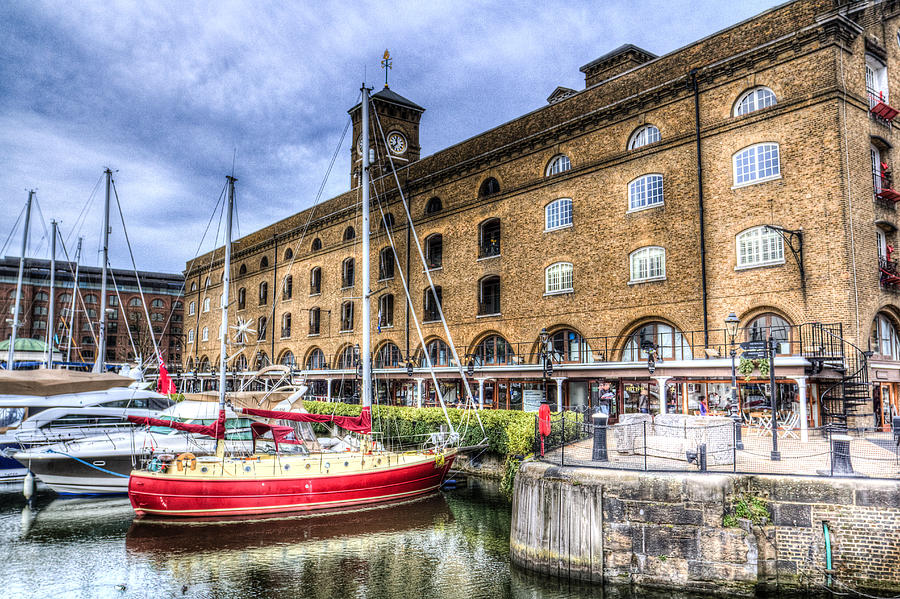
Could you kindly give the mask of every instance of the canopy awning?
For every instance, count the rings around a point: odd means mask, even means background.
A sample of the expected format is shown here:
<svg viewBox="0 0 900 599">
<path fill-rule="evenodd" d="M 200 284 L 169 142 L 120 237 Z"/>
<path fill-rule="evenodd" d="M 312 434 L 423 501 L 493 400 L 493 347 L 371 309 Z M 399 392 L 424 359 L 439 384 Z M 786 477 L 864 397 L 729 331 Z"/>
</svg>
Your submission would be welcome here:
<svg viewBox="0 0 900 599">
<path fill-rule="evenodd" d="M 56 370 L 40 369 L 38 370 L 6 370 L 0 371 L 0 395 L 46 396 L 107 390 L 116 387 L 128 387 L 135 379 L 107 373 L 97 374 L 67 370 Z"/>
<path fill-rule="evenodd" d="M 303 422 L 309 422 L 334 424 L 349 431 L 365 433 L 371 432 L 371 413 L 370 408 L 364 407 L 360 415 L 356 417 L 306 413 L 277 411 L 252 408 L 239 408 L 235 410 L 242 414 L 266 418 Z"/>
</svg>

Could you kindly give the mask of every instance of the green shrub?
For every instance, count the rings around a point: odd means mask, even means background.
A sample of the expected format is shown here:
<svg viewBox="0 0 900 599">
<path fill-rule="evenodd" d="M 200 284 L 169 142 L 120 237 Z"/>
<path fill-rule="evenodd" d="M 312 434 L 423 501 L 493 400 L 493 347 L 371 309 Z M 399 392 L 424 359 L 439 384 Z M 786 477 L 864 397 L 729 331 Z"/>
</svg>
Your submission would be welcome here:
<svg viewBox="0 0 900 599">
<path fill-rule="evenodd" d="M 723 527 L 735 527 L 739 526 L 739 520 L 744 519 L 749 520 L 752 524 L 761 526 L 766 524 L 771 521 L 771 515 L 765 500 L 761 498 L 746 493 L 742 493 L 732 499 L 730 510 L 723 516 Z"/>
</svg>

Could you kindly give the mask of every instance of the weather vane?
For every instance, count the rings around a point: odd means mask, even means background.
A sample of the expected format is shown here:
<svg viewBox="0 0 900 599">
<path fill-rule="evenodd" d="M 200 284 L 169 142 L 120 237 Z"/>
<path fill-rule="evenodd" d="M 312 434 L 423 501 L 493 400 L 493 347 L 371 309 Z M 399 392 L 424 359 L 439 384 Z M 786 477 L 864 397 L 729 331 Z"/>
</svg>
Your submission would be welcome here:
<svg viewBox="0 0 900 599">
<path fill-rule="evenodd" d="M 385 88 L 388 88 L 388 72 L 392 67 L 392 60 L 390 56 L 389 51 L 386 49 L 383 56 L 383 60 L 381 62 L 382 67 L 385 71 Z"/>
</svg>

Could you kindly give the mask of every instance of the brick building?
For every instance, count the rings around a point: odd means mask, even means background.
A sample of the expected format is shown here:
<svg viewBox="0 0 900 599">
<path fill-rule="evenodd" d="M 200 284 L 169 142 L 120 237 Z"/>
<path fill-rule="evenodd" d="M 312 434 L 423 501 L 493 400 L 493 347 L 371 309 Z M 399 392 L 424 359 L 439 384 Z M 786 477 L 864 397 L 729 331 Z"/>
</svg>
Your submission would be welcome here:
<svg viewBox="0 0 900 599">
<path fill-rule="evenodd" d="M 183 275 L 138 271 L 150 319 L 149 329 L 134 270 L 108 269 L 108 320 L 106 361 L 112 365 L 135 361 L 135 351 L 154 367 L 151 329 L 168 368 L 174 371 L 180 366 L 183 329 Z M 73 296 L 75 264 L 57 260 L 54 316 L 57 340 L 55 344 L 64 359 L 68 356 L 72 362 L 91 362 L 95 360 L 100 308 L 101 268 L 81 265 L 78 271 L 78 296 Z M 20 305 L 20 327 L 17 337 L 46 340 L 50 297 L 50 260 L 25 259 L 22 301 Z M 19 258 L 5 257 L 0 262 L 0 311 L 9 316 L 0 322 L 0 339 L 10 338 L 19 262 Z M 73 331 L 71 352 L 68 346 L 70 325 Z M 74 319 L 72 315 L 72 300 L 75 299 Z"/>
<path fill-rule="evenodd" d="M 893 189 L 893 92 L 900 94 L 900 3 L 796 0 L 662 56 L 627 44 L 583 66 L 585 89 L 556 88 L 543 107 L 427 157 L 420 157 L 419 126 L 425 109 L 387 88 L 372 95 L 374 151 L 372 277 L 373 346 L 379 399 L 403 403 L 433 402 L 434 393 L 398 269 L 406 276 L 413 309 L 423 325 L 426 346 L 450 397 L 460 392 L 461 368 L 472 371 L 480 401 L 492 406 L 533 409 L 545 392 L 559 405 L 607 404 L 613 416 L 649 405 L 651 411 L 695 411 L 704 403 L 724 406 L 732 369 L 724 320 L 733 311 L 741 321 L 736 342 L 775 337 L 778 406 L 817 426 L 848 404 L 856 425 L 882 424 L 900 409 L 899 276 L 892 252 L 897 243 L 897 193 Z M 353 107 L 351 190 L 236 241 L 233 256 L 233 317 L 253 327 L 241 340 L 229 332 L 233 371 L 254 370 L 270 361 L 295 365 L 321 395 L 346 397 L 355 387 L 360 300 L 358 231 L 360 220 L 360 110 Z M 201 377 L 218 363 L 222 249 L 193 261 L 186 270 L 188 315 L 185 368 Z M 415 230 L 463 365 L 451 364 L 446 338 L 396 185 L 408 199 Z M 756 370 L 739 386 L 743 407 L 763 404 L 768 380 Z M 545 328 L 554 368 L 549 385 L 543 381 L 540 335 Z"/>
</svg>

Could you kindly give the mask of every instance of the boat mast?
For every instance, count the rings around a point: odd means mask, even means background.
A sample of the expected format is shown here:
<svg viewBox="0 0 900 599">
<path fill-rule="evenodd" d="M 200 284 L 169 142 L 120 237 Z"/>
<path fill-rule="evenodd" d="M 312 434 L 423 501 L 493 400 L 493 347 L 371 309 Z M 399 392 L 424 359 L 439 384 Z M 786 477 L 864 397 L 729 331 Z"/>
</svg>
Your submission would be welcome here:
<svg viewBox="0 0 900 599">
<path fill-rule="evenodd" d="M 52 368 L 53 345 L 55 326 L 54 328 L 55 308 L 55 286 L 56 264 L 56 249 L 57 227 L 58 224 L 56 220 L 51 220 L 51 246 L 50 269 L 49 300 L 48 327 L 47 334 L 47 369 Z"/>
<path fill-rule="evenodd" d="M 370 208 L 369 191 L 369 152 L 369 91 L 363 83 L 362 90 L 362 171 L 361 175 L 362 197 L 362 305 L 362 344 L 360 358 L 362 362 L 362 404 L 364 408 L 372 405 L 371 356 L 370 293 L 370 236 L 369 213 Z"/>
<path fill-rule="evenodd" d="M 76 306 L 76 300 L 78 292 L 78 282 L 80 263 L 80 258 L 82 249 L 83 237 L 79 237 L 75 257 L 76 262 L 74 275 L 72 299 L 71 306 L 69 312 L 69 325 L 66 362 L 70 362 L 71 358 L 71 352 L 73 341 Z"/>
<path fill-rule="evenodd" d="M 106 346 L 106 314 L 107 292 L 107 267 L 108 263 L 109 227 L 110 196 L 111 182 L 111 170 L 107 167 L 104 172 L 106 177 L 105 206 L 104 213 L 103 230 L 102 270 L 101 287 L 100 310 L 100 319 L 97 348 L 98 352 L 94 366 L 93 372 L 100 373 L 104 371 L 104 366 Z"/>
<path fill-rule="evenodd" d="M 30 190 L 27 201 L 22 242 L 22 247 L 17 279 L 15 302 L 9 346 L 7 364 L 7 369 L 11 371 L 14 367 L 14 349 L 19 323 L 20 307 L 22 292 L 25 256 L 27 246 L 30 221 L 30 216 L 32 201 L 35 194 L 35 190 Z"/>
<path fill-rule="evenodd" d="M 225 251 L 223 269 L 222 319 L 220 339 L 219 389 L 219 409 L 220 413 L 225 410 L 226 375 L 227 357 L 228 313 L 230 281 L 230 269 L 232 234 L 232 223 L 234 199 L 234 184 L 237 179 L 232 176 L 227 176 L 227 207 L 225 245 Z M 216 456 L 224 456 L 224 439 L 218 439 Z"/>
</svg>

